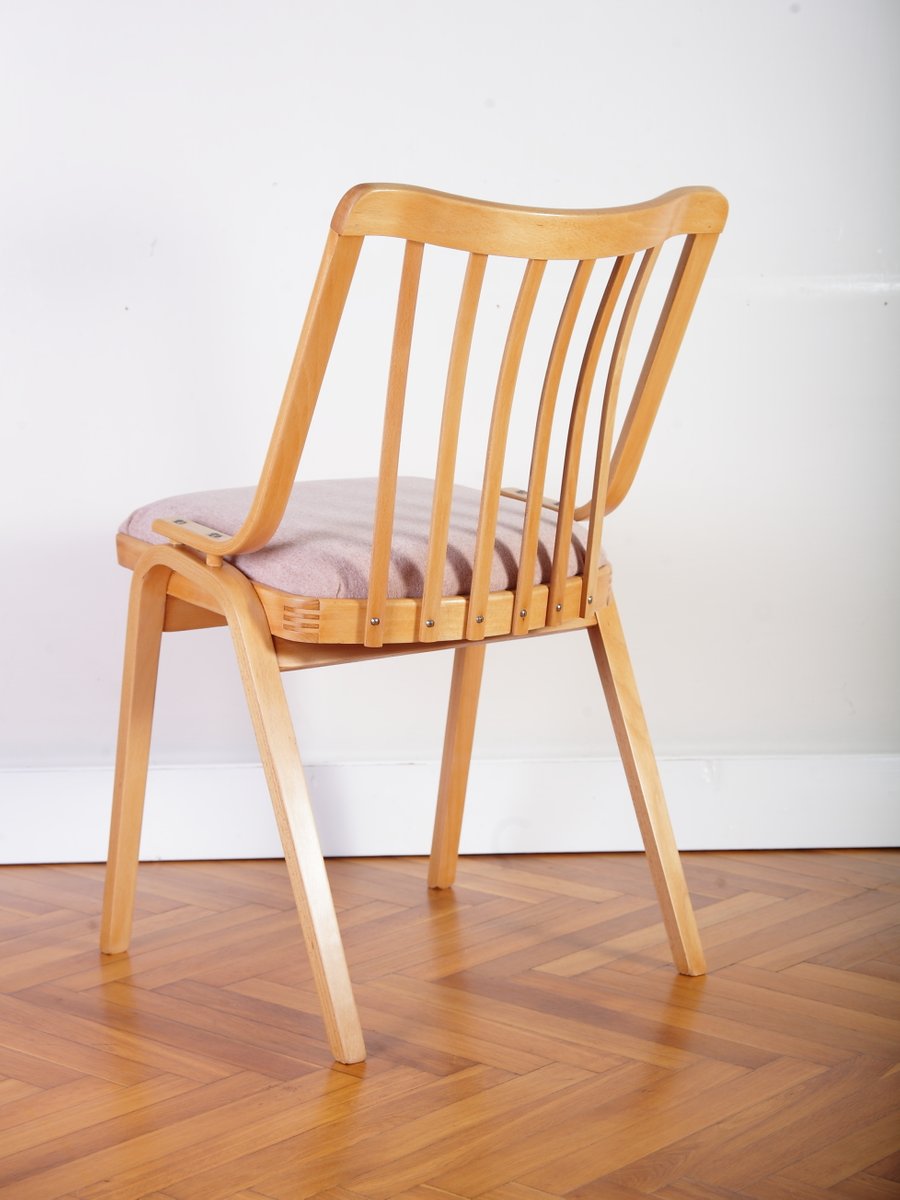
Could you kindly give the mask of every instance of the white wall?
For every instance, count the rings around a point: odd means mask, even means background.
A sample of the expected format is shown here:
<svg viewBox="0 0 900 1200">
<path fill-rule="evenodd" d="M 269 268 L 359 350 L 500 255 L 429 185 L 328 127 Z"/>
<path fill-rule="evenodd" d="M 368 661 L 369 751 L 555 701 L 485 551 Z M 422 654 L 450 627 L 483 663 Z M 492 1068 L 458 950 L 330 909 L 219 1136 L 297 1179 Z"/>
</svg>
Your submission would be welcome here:
<svg viewBox="0 0 900 1200">
<path fill-rule="evenodd" d="M 873 756 L 898 753 L 898 740 L 900 255 L 897 54 L 900 8 L 893 0 L 610 2 L 310 3 L 249 0 L 221 3 L 5 2 L 0 43 L 0 349 L 3 620 L 0 626 L 0 785 L 15 828 L 57 811 L 61 776 L 50 773 L 25 805 L 18 773 L 107 767 L 112 756 L 127 577 L 114 563 L 112 532 L 128 510 L 160 494 L 255 480 L 334 202 L 360 179 L 394 179 L 513 202 L 579 206 L 630 202 L 684 183 L 712 183 L 728 195 L 733 209 L 634 493 L 607 529 L 617 588 L 657 746 L 664 759 L 782 756 L 795 767 L 808 756 L 837 755 L 864 805 Z M 289 677 L 302 750 L 310 763 L 433 761 L 439 754 L 448 663 L 440 656 Z M 476 749 L 479 758 L 603 758 L 614 753 L 600 692 L 580 638 L 492 650 Z M 256 753 L 221 631 L 166 645 L 154 758 L 162 764 L 251 763 Z M 322 476 L 357 469 L 353 447 L 317 438 L 307 473 Z M 881 838 L 897 835 L 887 816 L 898 775 L 892 758 Z M 105 782 L 91 802 L 105 815 Z M 509 720 L 510 689 L 522 705 Z"/>
</svg>

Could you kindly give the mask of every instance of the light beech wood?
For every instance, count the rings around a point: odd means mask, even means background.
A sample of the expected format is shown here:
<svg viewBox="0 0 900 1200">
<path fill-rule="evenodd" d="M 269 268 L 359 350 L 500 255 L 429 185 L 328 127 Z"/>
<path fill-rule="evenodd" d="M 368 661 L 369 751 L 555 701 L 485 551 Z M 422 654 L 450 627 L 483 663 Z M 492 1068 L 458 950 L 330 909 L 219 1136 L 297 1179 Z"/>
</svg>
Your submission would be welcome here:
<svg viewBox="0 0 900 1200">
<path fill-rule="evenodd" d="M 452 647 L 455 653 L 429 877 L 431 888 L 446 889 L 454 879 L 486 642 L 587 629 L 598 665 L 676 965 L 686 975 L 704 971 L 703 955 L 618 617 L 601 542 L 603 515 L 620 502 L 633 479 L 728 205 L 720 194 L 709 188 L 683 188 L 646 203 L 613 209 L 567 211 L 491 204 L 400 185 L 369 184 L 349 191 L 336 211 L 250 512 L 237 530 L 209 528 L 187 512 L 152 526 L 169 544 L 152 546 L 125 533 L 117 536 L 118 561 L 134 571 L 127 636 L 110 852 L 101 936 L 103 950 L 118 954 L 127 947 L 133 916 L 141 820 L 160 639 L 163 631 L 184 631 L 228 624 L 267 779 L 331 1052 L 344 1064 L 360 1062 L 366 1054 L 331 893 L 279 672 Z M 284 516 L 362 246 L 367 235 L 405 240 L 386 394 L 367 593 L 360 598 L 296 595 L 253 582 L 229 560 L 261 550 L 275 535 Z M 443 246 L 468 253 L 445 384 L 421 596 L 389 597 L 389 574 L 408 373 L 425 245 Z M 452 502 L 470 355 L 489 254 L 526 260 L 505 343 L 483 453 L 483 478 L 469 591 L 443 595 Z M 501 486 L 508 435 L 524 348 L 546 264 L 553 258 L 576 263 L 544 373 L 525 490 Z M 665 240 L 683 236 L 684 244 L 616 444 L 613 439 L 618 394 L 640 305 Z M 508 590 L 490 591 L 500 496 L 524 502 L 516 581 Z M 604 390 L 589 498 L 578 504 L 579 474 L 591 395 L 604 343 L 624 295 Z M 581 357 L 574 396 L 561 400 L 559 387 L 596 260 L 614 260 Z M 568 427 L 559 498 L 545 496 L 555 414 L 562 402 Z M 533 583 L 542 511 L 557 514 L 550 576 Z M 575 574 L 568 574 L 574 522 L 587 520 L 585 561 Z M 560 954 L 560 973 L 572 969 L 572 951 Z M 213 957 L 209 969 L 228 970 Z M 606 963 L 606 949 L 591 951 Z"/>
<path fill-rule="evenodd" d="M 526 503 L 528 499 L 529 493 L 527 489 L 507 487 L 503 487 L 500 491 L 501 496 Z M 559 512 L 560 506 L 560 502 L 548 496 L 542 496 L 539 501 L 539 506 L 544 509 L 554 512 Z"/>
<path fill-rule="evenodd" d="M 560 623 L 562 611 L 558 609 L 568 572 L 568 558 L 575 513 L 576 499 L 586 417 L 600 355 L 620 295 L 633 259 L 633 254 L 616 258 L 593 323 L 580 367 L 568 429 L 558 511 L 557 529 L 551 570 L 548 621 L 552 626 Z"/>
<path fill-rule="evenodd" d="M 485 636 L 484 623 L 488 600 L 491 564 L 493 558 L 499 497 L 509 424 L 517 378 L 526 336 L 546 263 L 532 259 L 527 262 L 510 325 L 501 363 L 488 438 L 468 612 L 465 637 L 470 640 L 479 640 Z"/>
<path fill-rule="evenodd" d="M 380 646 L 383 641 L 383 614 L 386 601 L 405 395 L 415 313 L 424 246 L 417 242 L 407 242 L 402 271 L 388 384 L 374 525 L 364 641 L 366 646 Z"/>
<path fill-rule="evenodd" d="M 641 301 L 661 247 L 655 246 L 647 250 L 643 256 L 633 285 L 628 297 L 612 354 L 603 401 L 593 486 L 584 569 L 582 615 L 588 615 L 592 605 L 592 580 L 602 554 L 601 537 L 607 487 L 612 439 L 619 390 L 626 357 Z"/>
<path fill-rule="evenodd" d="M 361 661 L 377 658 L 448 649 L 446 643 L 434 642 L 420 644 L 412 641 L 395 642 L 376 648 L 366 647 L 354 641 L 339 643 L 311 643 L 290 641 L 273 637 L 282 670 L 302 669 L 309 666 Z M 551 628 L 547 625 L 544 613 L 546 597 L 546 588 L 539 596 L 535 616 L 536 624 L 528 636 L 536 638 L 555 632 L 588 628 L 594 621 L 593 615 L 588 622 L 577 615 L 580 602 L 580 582 L 574 579 L 566 599 L 566 608 L 570 616 L 562 627 Z M 606 563 L 598 573 L 597 591 L 604 603 L 610 586 L 611 570 Z M 489 635 L 488 639 L 492 644 L 506 641 L 520 635 L 499 631 Z M 505 626 L 509 627 L 513 598 L 511 593 L 494 595 L 506 597 L 506 615 Z M 456 632 L 460 634 L 464 623 L 464 614 L 460 613 Z M 407 625 L 414 618 L 408 616 Z M 460 648 L 458 637 L 456 648 Z M 481 643 L 462 643 L 466 645 Z"/>
<path fill-rule="evenodd" d="M 333 216 L 332 229 L 343 236 L 383 235 L 411 239 L 479 254 L 546 259 L 593 259 L 633 253 L 676 236 L 700 232 L 719 233 L 727 216 L 727 200 L 712 188 L 679 188 L 646 203 L 603 209 L 566 210 L 495 204 L 399 184 L 361 184 L 346 194 Z"/>
<path fill-rule="evenodd" d="M 140 813 L 146 769 L 149 720 L 156 669 L 151 643 L 142 664 L 138 700 L 130 700 L 136 686 L 130 682 L 128 664 L 138 659 L 142 638 L 159 640 L 168 574 L 184 577 L 201 592 L 208 591 L 224 613 L 229 626 L 281 838 L 300 922 L 313 970 L 331 1048 L 338 1061 L 349 1063 L 363 1060 L 365 1050 L 330 891 L 271 634 L 262 604 L 248 580 L 227 562 L 213 569 L 187 550 L 169 545 L 149 548 L 134 568 L 135 605 L 139 605 L 145 593 L 154 598 L 156 622 L 142 622 L 143 608 L 130 624 L 123 707 L 123 731 L 135 726 L 139 740 L 133 754 L 127 746 L 117 761 L 117 778 L 131 770 L 130 787 L 117 787 L 113 829 L 115 852 L 111 853 L 102 949 L 112 953 L 127 948 L 136 874 Z"/>
<path fill-rule="evenodd" d="M 284 641 L 314 644 L 364 645 L 367 600 L 335 599 L 298 596 L 254 583 L 253 587 L 262 603 L 273 635 Z M 417 631 L 422 623 L 423 602 L 419 599 L 387 599 L 381 642 L 386 646 L 431 644 L 418 642 Z M 205 596 L 192 582 L 175 575 L 169 585 L 170 598 L 186 602 L 188 608 L 172 610 L 180 614 L 178 628 L 198 628 L 225 623 L 223 615 L 216 611 L 216 599 Z M 435 641 L 445 644 L 464 638 L 469 601 L 466 596 L 449 596 L 440 598 L 435 613 Z M 514 594 L 509 591 L 489 593 L 483 622 L 486 637 L 503 637 L 511 632 Z M 576 619 L 583 628 L 594 618 L 579 618 L 581 576 L 567 579 L 563 598 L 562 623 L 569 625 Z M 118 558 L 121 565 L 133 568 L 146 548 L 147 543 L 125 534 L 118 534 L 117 539 Z M 530 625 L 532 635 L 546 623 L 548 585 L 539 585 L 534 588 Z M 598 597 L 604 597 L 611 576 L 609 564 L 602 561 L 595 575 L 595 589 Z"/>
<path fill-rule="evenodd" d="M 267 544 L 277 529 L 286 507 L 354 273 L 362 244 L 362 238 L 338 237 L 332 230 L 328 238 L 256 493 L 246 520 L 234 535 L 210 537 L 207 531 L 189 520 L 179 523 L 162 520 L 155 521 L 154 530 L 178 544 L 185 544 L 206 554 L 223 556 L 256 550 Z"/>
<path fill-rule="evenodd" d="M 446 888 L 452 884 L 456 875 L 458 851 L 479 694 L 486 646 L 482 642 L 459 646 L 455 651 L 433 839 L 427 883 L 433 888 Z"/>
<path fill-rule="evenodd" d="M 100 945 L 104 953 L 113 954 L 126 950 L 131 936 L 134 899 L 160 649 L 167 604 L 167 586 L 172 571 L 160 564 L 150 572 L 135 572 L 131 586 L 125 649 L 107 871 L 101 922 Z"/>
<path fill-rule="evenodd" d="M 702 975 L 707 968 L 663 792 L 662 786 L 615 601 L 611 594 L 606 604 L 596 609 L 596 625 L 589 629 L 589 635 L 658 897 L 675 964 L 683 975 Z"/>
<path fill-rule="evenodd" d="M 445 563 L 464 389 L 478 303 L 483 283 L 487 260 L 485 256 L 471 254 L 468 260 L 455 327 L 447 378 L 437 458 L 427 561 L 418 634 L 419 640 L 426 642 L 439 640 L 438 612 L 442 602 L 443 571 Z"/>
<path fill-rule="evenodd" d="M 716 243 L 716 233 L 692 234 L 685 239 L 685 244 L 617 442 L 611 466 L 611 474 L 605 510 L 611 511 L 620 504 L 632 483 L 643 453 L 667 382 Z"/>
<path fill-rule="evenodd" d="M 365 234 L 380 234 L 467 250 L 478 255 L 502 254 L 538 259 L 619 256 L 647 249 L 677 235 L 688 234 L 678 269 L 614 459 L 610 508 L 618 504 L 630 486 L 715 242 L 727 216 L 727 201 L 711 188 L 681 188 L 646 203 L 612 209 L 584 210 L 531 209 L 487 203 L 402 185 L 361 185 L 347 193 L 336 212 L 256 494 L 248 517 L 234 536 L 212 531 L 186 517 L 177 522 L 158 520 L 154 529 L 166 537 L 218 558 L 262 548 L 276 531 L 286 506 Z"/>
<path fill-rule="evenodd" d="M 170 594 L 166 599 L 164 632 L 172 632 L 213 627 L 220 627 L 227 624 L 224 616 Z"/>
<path fill-rule="evenodd" d="M 543 493 L 545 484 L 553 421 L 562 373 L 577 318 L 594 265 L 593 260 L 579 262 L 573 277 L 555 335 L 542 389 L 534 438 L 518 569 L 517 586 L 514 608 L 514 631 L 524 635 L 528 630 L 528 613 L 532 607 L 533 579 L 539 533 L 541 509 L 547 505 Z M 568 545 L 563 548 L 568 563 Z"/>
</svg>

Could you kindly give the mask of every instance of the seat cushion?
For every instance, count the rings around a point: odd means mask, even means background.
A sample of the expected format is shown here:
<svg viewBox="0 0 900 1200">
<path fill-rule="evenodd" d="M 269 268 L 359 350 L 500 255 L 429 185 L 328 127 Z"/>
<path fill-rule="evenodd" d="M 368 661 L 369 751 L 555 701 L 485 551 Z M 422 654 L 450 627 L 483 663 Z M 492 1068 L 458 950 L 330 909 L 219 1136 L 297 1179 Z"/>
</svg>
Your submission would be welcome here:
<svg viewBox="0 0 900 1200">
<path fill-rule="evenodd" d="M 307 597 L 362 599 L 367 596 L 377 478 L 313 481 L 295 484 L 282 522 L 272 541 L 261 550 L 231 559 L 249 578 L 268 587 Z M 390 598 L 421 597 L 427 558 L 433 484 L 431 479 L 401 477 L 398 481 L 388 592 Z M 138 508 L 121 526 L 119 531 L 155 545 L 168 540 L 152 531 L 152 522 L 158 518 L 187 518 L 227 534 L 235 533 L 248 512 L 255 489 L 247 487 L 175 496 Z M 461 486 L 454 489 L 443 585 L 444 596 L 469 594 L 481 492 Z M 490 591 L 515 589 L 525 503 L 501 496 L 490 581 Z M 554 512 L 543 510 L 533 583 L 548 583 L 555 540 L 556 518 Z M 581 574 L 586 540 L 586 526 L 575 524 L 569 554 L 568 575 Z"/>
</svg>

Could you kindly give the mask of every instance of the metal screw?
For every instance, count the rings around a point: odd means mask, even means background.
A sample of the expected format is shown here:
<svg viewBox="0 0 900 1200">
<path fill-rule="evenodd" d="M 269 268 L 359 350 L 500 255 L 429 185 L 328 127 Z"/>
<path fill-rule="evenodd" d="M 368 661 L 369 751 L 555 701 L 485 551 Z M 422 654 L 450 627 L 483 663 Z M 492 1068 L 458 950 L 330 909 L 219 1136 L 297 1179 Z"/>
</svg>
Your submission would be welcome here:
<svg viewBox="0 0 900 1200">
<path fill-rule="evenodd" d="M 222 537 L 223 535 L 219 532 L 210 531 L 208 536 L 213 539 L 217 539 Z"/>
<path fill-rule="evenodd" d="M 554 609 L 558 612 L 562 611 L 563 606 L 561 603 L 557 603 Z"/>
<path fill-rule="evenodd" d="M 425 624 L 426 628 L 433 628 L 435 623 L 433 619 L 426 619 Z"/>
<path fill-rule="evenodd" d="M 187 524 L 186 519 L 176 518 L 173 523 L 174 523 L 178 525 L 182 525 Z"/>
<path fill-rule="evenodd" d="M 477 615 L 475 618 L 476 623 L 483 623 L 484 619 L 484 615 Z"/>
<path fill-rule="evenodd" d="M 519 614 L 520 618 L 524 619 L 527 615 L 527 610 L 523 608 L 523 609 L 520 610 Z"/>
<path fill-rule="evenodd" d="M 593 602 L 593 597 L 594 596 L 590 595 L 587 598 L 587 603 L 590 604 Z"/>
<path fill-rule="evenodd" d="M 370 618 L 370 624 L 373 626 L 378 626 L 380 623 L 380 618 L 376 617 Z"/>
</svg>

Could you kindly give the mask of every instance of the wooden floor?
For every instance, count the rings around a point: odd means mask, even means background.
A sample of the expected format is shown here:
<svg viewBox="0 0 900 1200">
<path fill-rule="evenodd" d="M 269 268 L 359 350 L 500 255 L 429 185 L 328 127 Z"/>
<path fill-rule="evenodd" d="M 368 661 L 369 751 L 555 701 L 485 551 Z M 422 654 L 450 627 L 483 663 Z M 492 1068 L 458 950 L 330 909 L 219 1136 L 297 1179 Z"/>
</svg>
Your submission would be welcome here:
<svg viewBox="0 0 900 1200">
<path fill-rule="evenodd" d="M 96 948 L 102 869 L 89 867 L 13 867 L 0 870 L 0 1196 L 17 1200 L 296 1200 L 300 1197 L 525 1200 L 550 1197 L 685 1200 L 872 1200 L 900 1196 L 900 852 L 855 852 L 687 854 L 686 864 L 712 971 L 704 980 L 678 977 L 670 967 L 645 862 L 637 854 L 465 859 L 454 891 L 429 894 L 422 860 L 332 861 L 329 866 L 371 1056 L 364 1066 L 334 1068 L 326 1049 L 282 862 L 155 864 L 142 868 L 137 932 L 131 953 L 102 961 Z"/>
</svg>

